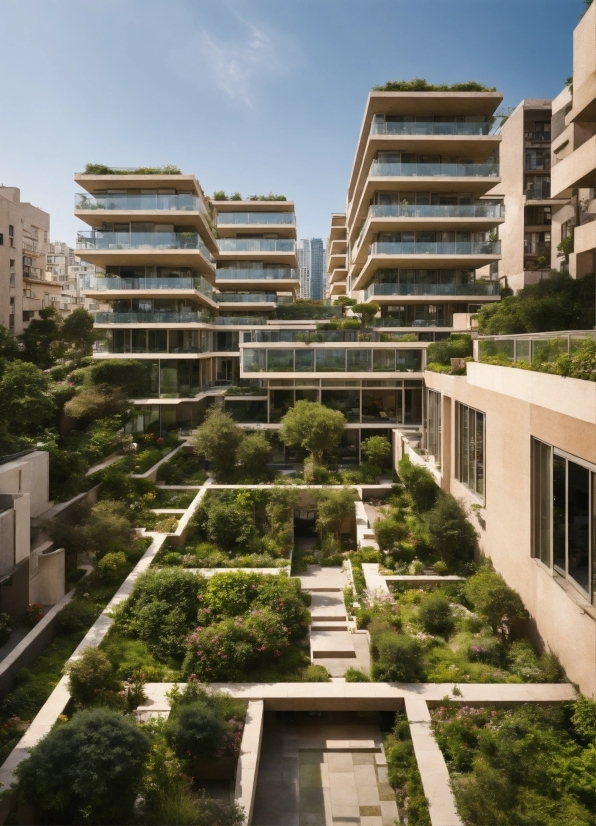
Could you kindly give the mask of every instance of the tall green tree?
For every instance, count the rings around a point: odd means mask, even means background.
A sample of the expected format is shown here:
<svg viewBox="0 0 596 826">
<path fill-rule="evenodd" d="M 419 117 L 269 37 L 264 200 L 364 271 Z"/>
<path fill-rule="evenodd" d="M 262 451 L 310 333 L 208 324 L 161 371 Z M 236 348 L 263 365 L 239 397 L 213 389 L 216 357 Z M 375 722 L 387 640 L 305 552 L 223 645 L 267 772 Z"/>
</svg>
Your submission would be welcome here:
<svg viewBox="0 0 596 826">
<path fill-rule="evenodd" d="M 338 490 L 318 490 L 316 495 L 317 505 L 316 530 L 323 536 L 331 532 L 335 539 L 339 539 L 341 527 L 346 520 L 354 517 L 355 511 L 355 491 L 350 488 L 342 488 Z"/>
<path fill-rule="evenodd" d="M 360 303 L 354 304 L 351 308 L 353 313 L 359 315 L 364 327 L 371 325 L 373 320 L 379 311 L 381 306 L 373 302 L 369 302 L 367 303 Z"/>
<path fill-rule="evenodd" d="M 315 465 L 323 464 L 325 456 L 333 453 L 340 443 L 346 421 L 345 417 L 340 411 L 336 411 L 316 402 L 301 400 L 284 416 L 281 422 L 280 437 L 285 444 L 291 447 L 301 447 L 309 452 Z"/>
<path fill-rule="evenodd" d="M 55 405 L 50 392 L 48 379 L 37 366 L 31 363 L 18 360 L 10 362 L 0 362 L 0 426 L 8 431 L 21 433 L 31 429 L 36 429 L 48 423 L 54 413 Z"/>
<path fill-rule="evenodd" d="M 225 481 L 233 472 L 237 462 L 238 450 L 244 438 L 244 434 L 229 414 L 225 413 L 221 407 L 215 405 L 207 413 L 204 423 L 193 433 L 192 440 L 195 451 L 199 456 L 204 456 L 209 463 L 214 475 L 218 481 Z"/>
<path fill-rule="evenodd" d="M 70 349 L 72 355 L 79 359 L 92 354 L 93 343 L 98 339 L 98 333 L 94 331 L 93 326 L 94 322 L 93 317 L 88 311 L 81 307 L 76 309 L 64 319 L 61 330 L 61 339 Z"/>
<path fill-rule="evenodd" d="M 22 357 L 25 361 L 29 361 L 42 369 L 48 369 L 54 362 L 54 347 L 60 340 L 62 324 L 62 320 L 53 307 L 49 307 L 39 310 L 39 319 L 32 319 L 27 328 L 18 338 L 24 346 Z"/>
</svg>

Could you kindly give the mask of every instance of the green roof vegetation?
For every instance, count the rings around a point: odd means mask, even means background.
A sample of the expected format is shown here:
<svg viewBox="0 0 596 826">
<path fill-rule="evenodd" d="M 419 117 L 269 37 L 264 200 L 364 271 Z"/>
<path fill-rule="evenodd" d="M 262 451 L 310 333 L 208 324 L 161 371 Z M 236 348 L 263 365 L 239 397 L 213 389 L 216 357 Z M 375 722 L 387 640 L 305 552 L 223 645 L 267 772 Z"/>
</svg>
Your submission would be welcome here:
<svg viewBox="0 0 596 826">
<path fill-rule="evenodd" d="M 381 85 L 373 86 L 372 91 L 383 92 L 432 92 L 436 91 L 441 92 L 447 91 L 460 92 L 495 92 L 497 87 L 489 87 L 475 81 L 468 81 L 451 85 L 443 84 L 436 85 L 428 83 L 425 79 L 417 77 L 411 80 L 399 80 L 389 81 Z"/>
<path fill-rule="evenodd" d="M 114 168 L 101 164 L 97 164 L 87 163 L 83 174 L 96 175 L 167 175 L 182 174 L 180 169 L 174 165 L 167 165 L 156 167 L 118 168 Z"/>
<path fill-rule="evenodd" d="M 556 331 L 561 330 L 592 329 L 594 325 L 594 305 L 595 283 L 594 274 L 589 274 L 579 279 L 574 279 L 565 271 L 559 272 L 554 270 L 537 284 L 525 286 L 516 296 L 505 297 L 501 302 L 486 306 L 478 313 L 479 331 L 481 335 L 490 335 Z"/>
<path fill-rule="evenodd" d="M 226 194 L 224 190 L 220 190 L 213 193 L 212 199 L 216 201 L 241 200 L 260 201 L 286 201 L 287 199 L 285 195 L 279 195 L 271 192 L 266 195 L 255 195 L 247 196 L 245 200 L 238 191 L 228 195 Z"/>
</svg>

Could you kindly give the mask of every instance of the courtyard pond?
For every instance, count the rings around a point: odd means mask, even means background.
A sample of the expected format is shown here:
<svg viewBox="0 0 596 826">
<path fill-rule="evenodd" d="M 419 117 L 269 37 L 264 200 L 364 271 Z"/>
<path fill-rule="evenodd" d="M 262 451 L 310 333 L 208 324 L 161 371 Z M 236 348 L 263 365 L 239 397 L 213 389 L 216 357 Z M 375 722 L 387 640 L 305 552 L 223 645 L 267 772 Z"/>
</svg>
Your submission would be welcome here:
<svg viewBox="0 0 596 826">
<path fill-rule="evenodd" d="M 444 702 L 431 711 L 433 731 L 447 763 L 459 812 L 466 826 L 518 826 L 525 823 L 534 826 L 557 826 L 562 823 L 571 823 L 575 826 L 593 826 L 596 796 L 596 702 L 581 697 L 577 702 L 543 707 L 536 704 L 526 704 L 510 709 L 486 707 L 473 708 Z"/>
</svg>

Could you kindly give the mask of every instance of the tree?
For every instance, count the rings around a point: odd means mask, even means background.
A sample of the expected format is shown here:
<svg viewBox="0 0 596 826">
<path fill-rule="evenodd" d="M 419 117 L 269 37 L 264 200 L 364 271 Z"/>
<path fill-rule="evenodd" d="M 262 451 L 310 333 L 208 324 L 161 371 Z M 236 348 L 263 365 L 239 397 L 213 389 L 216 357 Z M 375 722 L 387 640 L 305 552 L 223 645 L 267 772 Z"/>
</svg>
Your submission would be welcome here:
<svg viewBox="0 0 596 826">
<path fill-rule="evenodd" d="M 0 380 L 0 421 L 5 428 L 9 430 L 14 427 L 20 431 L 29 428 L 38 428 L 48 421 L 54 412 L 55 406 L 51 396 L 48 379 L 37 366 L 31 363 L 17 360 L 12 362 L 5 362 L 0 365 L 2 372 Z"/>
<path fill-rule="evenodd" d="M 335 540 L 339 539 L 341 527 L 345 521 L 354 517 L 355 511 L 355 490 L 348 488 L 343 488 L 337 491 L 321 490 L 316 492 L 317 510 L 316 528 L 322 537 L 329 532 L 333 533 Z"/>
<path fill-rule="evenodd" d="M 404 682 L 417 682 L 423 678 L 422 649 L 419 640 L 409 636 L 388 631 L 383 631 L 374 635 L 372 641 L 372 652 L 375 659 L 371 670 L 374 678 L 381 681 Z"/>
<path fill-rule="evenodd" d="M 93 326 L 94 322 L 93 317 L 88 311 L 81 307 L 75 310 L 64 319 L 61 330 L 61 337 L 65 344 L 70 345 L 71 349 L 79 360 L 85 356 L 91 356 L 93 344 L 98 337 L 98 333 L 94 331 Z"/>
<path fill-rule="evenodd" d="M 222 717 L 217 713 L 216 709 L 201 701 L 182 706 L 179 710 L 175 710 L 168 721 L 166 730 L 168 741 L 180 758 L 214 758 L 223 747 L 225 743 L 227 727 Z"/>
<path fill-rule="evenodd" d="M 354 304 L 351 308 L 353 313 L 360 316 L 363 326 L 366 327 L 371 325 L 373 320 L 381 308 L 378 304 L 371 302 L 367 303 L 360 303 Z"/>
<path fill-rule="evenodd" d="M 194 432 L 192 437 L 195 453 L 207 459 L 215 476 L 218 481 L 223 481 L 230 477 L 236 465 L 238 450 L 244 437 L 242 430 L 238 427 L 230 415 L 224 412 L 220 406 L 214 406 L 207 413 L 204 423 Z"/>
<path fill-rule="evenodd" d="M 254 522 L 252 508 L 239 494 L 233 502 L 229 502 L 216 500 L 209 504 L 206 526 L 206 530 L 210 541 L 226 552 L 238 551 L 246 547 L 254 534 Z"/>
<path fill-rule="evenodd" d="M 149 374 L 147 364 L 137 361 L 125 359 L 103 359 L 91 365 L 89 373 L 92 384 L 99 385 L 107 385 L 113 388 L 123 388 L 129 398 L 142 398 L 147 396 L 150 390 L 149 383 Z"/>
<path fill-rule="evenodd" d="M 119 387 L 111 387 L 106 384 L 98 385 L 84 388 L 64 405 L 64 410 L 67 415 L 73 418 L 91 421 L 116 416 L 127 418 L 131 407 L 126 391 Z"/>
<path fill-rule="evenodd" d="M 346 421 L 345 417 L 340 411 L 336 411 L 316 402 L 301 400 L 283 417 L 281 422 L 280 437 L 285 444 L 292 447 L 301 447 L 309 452 L 315 465 L 323 464 L 324 456 L 334 452 L 340 442 Z"/>
<path fill-rule="evenodd" d="M 238 450 L 238 459 L 243 469 L 248 475 L 257 479 L 267 478 L 267 464 L 269 461 L 272 449 L 271 445 L 265 435 L 259 432 L 255 432 L 245 436 L 240 443 Z"/>
<path fill-rule="evenodd" d="M 272 487 L 268 494 L 268 501 L 265 510 L 269 523 L 268 535 L 282 546 L 291 544 L 294 515 L 294 510 L 299 507 L 300 499 L 299 492 L 292 487 Z"/>
<path fill-rule="evenodd" d="M 132 720 L 106 708 L 77 712 L 71 720 L 53 729 L 32 749 L 29 757 L 15 769 L 18 780 L 17 794 L 36 808 L 45 822 L 105 824 L 117 824 L 129 822 L 133 812 L 134 803 L 141 785 L 144 764 L 150 749 L 149 739 Z"/>
<path fill-rule="evenodd" d="M 107 500 L 98 502 L 91 510 L 85 522 L 80 529 L 80 537 L 85 549 L 94 554 L 99 558 L 105 554 L 128 550 L 135 536 L 135 530 L 129 518 L 129 512 L 123 503 Z"/>
<path fill-rule="evenodd" d="M 376 520 L 373 525 L 376 539 L 381 551 L 387 551 L 392 550 L 397 543 L 407 537 L 408 533 L 408 528 L 405 521 L 401 521 L 391 518 Z"/>
<path fill-rule="evenodd" d="M 502 632 L 507 633 L 505 626 L 509 626 L 510 622 L 527 618 L 527 612 L 518 593 L 508 586 L 502 576 L 491 570 L 482 569 L 465 582 L 465 593 L 477 612 L 488 622 L 494 633 Z"/>
<path fill-rule="evenodd" d="M 27 328 L 18 338 L 24 346 L 23 359 L 30 362 L 43 369 L 51 367 L 54 362 L 53 347 L 60 339 L 62 320 L 53 307 L 39 309 L 39 319 L 32 319 Z"/>
<path fill-rule="evenodd" d="M 468 561 L 472 559 L 474 545 L 477 537 L 476 531 L 468 520 L 463 505 L 451 495 L 441 493 L 435 506 L 426 514 L 425 525 L 428 532 L 431 545 L 440 555 L 443 561 L 448 564 L 452 564 L 457 561 Z"/>
<path fill-rule="evenodd" d="M 76 704 L 83 707 L 98 706 L 122 706 L 118 693 L 122 688 L 122 683 L 117 679 L 115 671 L 107 655 L 97 647 L 92 646 L 85 649 L 81 656 L 69 664 L 66 670 L 69 677 L 69 691 Z"/>
<path fill-rule="evenodd" d="M 451 358 L 465 358 L 471 356 L 473 352 L 471 336 L 467 334 L 451 334 L 449 339 L 433 342 L 427 349 L 427 363 L 438 363 L 449 367 Z"/>
<path fill-rule="evenodd" d="M 390 458 L 392 453 L 392 447 L 390 442 L 385 436 L 373 436 L 364 440 L 361 446 L 362 452 L 365 456 L 368 462 L 381 467 L 385 466 L 387 462 Z"/>
<path fill-rule="evenodd" d="M 412 499 L 415 508 L 419 513 L 423 513 L 431 509 L 435 504 L 439 495 L 440 491 L 431 473 L 426 469 L 413 464 L 408 456 L 404 455 L 398 464 L 398 474 L 403 483 L 406 490 Z"/>
<path fill-rule="evenodd" d="M 19 347 L 15 339 L 4 326 L 0 324 L 0 359 L 13 360 L 19 357 Z"/>
</svg>

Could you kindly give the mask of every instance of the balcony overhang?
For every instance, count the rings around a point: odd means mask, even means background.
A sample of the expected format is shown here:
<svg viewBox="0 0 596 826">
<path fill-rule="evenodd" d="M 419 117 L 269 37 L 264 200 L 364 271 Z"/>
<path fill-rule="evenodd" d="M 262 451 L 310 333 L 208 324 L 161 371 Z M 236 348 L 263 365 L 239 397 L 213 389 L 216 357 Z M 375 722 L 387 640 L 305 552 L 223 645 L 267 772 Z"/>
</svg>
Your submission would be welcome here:
<svg viewBox="0 0 596 826">
<path fill-rule="evenodd" d="M 580 254 L 596 251 L 596 221 L 592 221 L 575 227 L 574 234 L 574 254 Z"/>
<path fill-rule="evenodd" d="M 410 191 L 417 191 L 443 193 L 447 192 L 452 193 L 463 192 L 472 194 L 475 199 L 485 194 L 502 182 L 499 176 L 492 177 L 476 176 L 393 176 L 389 177 L 379 176 L 368 176 L 359 194 L 352 201 L 348 216 L 349 236 L 353 237 L 354 231 L 367 218 L 369 206 L 372 202 L 375 194 L 380 191 L 389 192 Z"/>
<path fill-rule="evenodd" d="M 296 252 L 262 251 L 222 251 L 220 250 L 218 254 L 219 260 L 223 262 L 230 261 L 263 261 L 268 264 L 276 264 L 295 269 L 298 265 Z"/>
<path fill-rule="evenodd" d="M 358 264 L 364 264 L 368 255 L 368 249 L 377 233 L 385 231 L 391 232 L 428 230 L 437 231 L 469 231 L 473 232 L 486 231 L 505 222 L 504 216 L 499 218 L 490 218 L 486 217 L 476 218 L 405 218 L 395 217 L 369 218 L 360 243 L 352 247 L 352 262 Z"/>
<path fill-rule="evenodd" d="M 129 174 L 89 175 L 81 173 L 74 176 L 75 182 L 89 193 L 101 192 L 107 190 L 132 190 L 174 188 L 179 192 L 188 192 L 203 198 L 203 193 L 195 175 L 177 174 L 168 175 L 152 174 L 147 175 Z"/>
<path fill-rule="evenodd" d="M 106 223 L 129 222 L 165 223 L 192 228 L 196 230 L 212 254 L 218 255 L 218 246 L 209 224 L 204 214 L 198 211 L 172 210 L 105 210 L 99 209 L 87 210 L 75 209 L 74 215 L 90 226 L 101 229 Z"/>
<path fill-rule="evenodd" d="M 211 197 L 210 202 L 217 213 L 230 212 L 295 212 L 294 202 L 287 200 L 283 201 L 267 200 L 216 200 Z"/>
<path fill-rule="evenodd" d="M 448 295 L 426 294 L 423 293 L 414 295 L 374 295 L 366 300 L 382 306 L 400 304 L 398 305 L 408 304 L 431 303 L 429 304 L 466 302 L 473 303 L 489 303 L 501 300 L 499 295 L 493 296 L 472 294 L 462 295 Z"/>
<path fill-rule="evenodd" d="M 345 282 L 347 279 L 347 269 L 344 267 L 338 267 L 333 270 L 330 275 L 329 283 L 341 282 Z"/>
<path fill-rule="evenodd" d="M 328 239 L 329 243 L 335 240 L 346 240 L 346 218 L 345 214 L 332 214 L 331 219 L 331 224 Z"/>
<path fill-rule="evenodd" d="M 336 269 L 346 269 L 346 252 L 343 253 L 336 253 L 332 254 L 328 257 L 328 261 L 327 266 L 329 273 Z"/>
<path fill-rule="evenodd" d="M 138 249 L 82 249 L 76 249 L 76 255 L 82 259 L 103 269 L 110 266 L 162 266 L 183 267 L 191 269 L 203 275 L 212 283 L 215 277 L 215 264 L 210 262 L 199 249 L 158 249 L 154 248 Z"/>
<path fill-rule="evenodd" d="M 479 254 L 467 255 L 457 254 L 451 255 L 429 254 L 406 254 L 402 255 L 388 254 L 377 254 L 369 256 L 357 276 L 352 275 L 352 291 L 365 289 L 373 278 L 377 270 L 389 268 L 400 269 L 463 269 L 470 270 L 479 268 L 500 260 L 501 254 Z"/>
<path fill-rule="evenodd" d="M 573 188 L 594 188 L 596 180 L 596 135 L 594 135 L 569 155 L 551 167 L 551 194 L 555 197 L 565 198 Z"/>
<path fill-rule="evenodd" d="M 103 303 L 107 303 L 116 299 L 145 298 L 150 297 L 161 298 L 191 299 L 215 309 L 219 306 L 215 301 L 199 291 L 192 289 L 135 289 L 127 290 L 123 289 L 103 290 L 91 290 L 82 290 L 83 294 L 87 297 Z"/>
<path fill-rule="evenodd" d="M 335 296 L 346 295 L 346 281 L 335 281 L 331 283 L 329 291 L 331 297 Z"/>
</svg>

